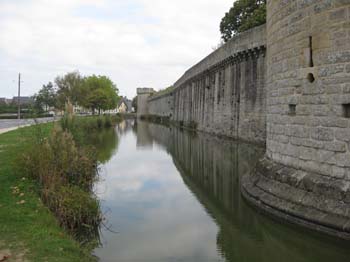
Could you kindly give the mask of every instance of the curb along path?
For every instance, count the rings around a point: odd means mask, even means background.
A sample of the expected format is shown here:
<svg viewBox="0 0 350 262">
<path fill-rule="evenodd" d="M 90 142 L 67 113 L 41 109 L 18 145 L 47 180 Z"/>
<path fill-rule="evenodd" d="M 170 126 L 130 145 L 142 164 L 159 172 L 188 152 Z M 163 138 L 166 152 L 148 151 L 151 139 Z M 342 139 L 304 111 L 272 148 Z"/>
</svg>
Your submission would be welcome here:
<svg viewBox="0 0 350 262">
<path fill-rule="evenodd" d="M 19 119 L 21 120 L 15 119 L 3 119 L 5 120 L 0 120 L 0 134 L 2 134 L 16 129 L 22 127 L 33 125 L 36 123 L 35 120 L 35 119 Z M 58 118 L 51 117 L 47 117 L 49 118 L 43 118 L 37 119 L 36 118 L 37 123 L 45 123 L 54 121 Z"/>
</svg>

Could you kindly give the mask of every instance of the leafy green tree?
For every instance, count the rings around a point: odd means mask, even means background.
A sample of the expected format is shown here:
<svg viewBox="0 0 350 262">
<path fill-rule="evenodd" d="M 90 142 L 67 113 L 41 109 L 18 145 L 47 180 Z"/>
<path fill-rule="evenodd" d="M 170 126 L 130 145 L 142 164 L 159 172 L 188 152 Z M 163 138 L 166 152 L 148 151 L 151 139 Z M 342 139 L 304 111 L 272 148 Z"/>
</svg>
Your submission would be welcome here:
<svg viewBox="0 0 350 262">
<path fill-rule="evenodd" d="M 137 96 L 135 96 L 132 101 L 132 107 L 133 107 L 135 112 L 137 112 Z"/>
<path fill-rule="evenodd" d="M 222 19 L 220 24 L 220 28 L 222 39 L 226 42 L 230 39 L 236 34 L 247 30 L 254 27 L 266 23 L 266 0 L 236 0 L 230 10 L 225 15 Z"/>
<path fill-rule="evenodd" d="M 17 111 L 17 106 L 15 104 L 11 103 L 12 104 L 7 104 L 4 102 L 0 102 L 0 114 L 5 113 L 16 113 Z"/>
<path fill-rule="evenodd" d="M 119 99 L 118 94 L 118 90 L 116 86 L 108 77 L 104 76 L 100 76 L 92 75 L 84 79 L 82 90 L 82 105 L 83 107 L 91 109 L 94 113 L 96 109 L 100 115 L 101 110 L 108 110 L 116 108 Z"/>
<path fill-rule="evenodd" d="M 35 103 L 34 106 L 36 110 L 41 111 L 43 110 L 47 112 L 50 107 L 54 107 L 56 104 L 56 92 L 52 83 L 50 81 L 47 85 L 43 85 L 43 86 L 39 91 L 38 93 L 34 95 L 34 99 Z"/>
<path fill-rule="evenodd" d="M 55 83 L 57 87 L 57 106 L 58 108 L 63 110 L 65 107 L 66 103 L 70 102 L 74 105 L 77 105 L 82 103 L 81 99 L 82 97 L 82 88 L 84 81 L 84 79 L 77 70 L 73 72 L 68 73 L 65 75 L 56 77 L 55 82 Z"/>
</svg>

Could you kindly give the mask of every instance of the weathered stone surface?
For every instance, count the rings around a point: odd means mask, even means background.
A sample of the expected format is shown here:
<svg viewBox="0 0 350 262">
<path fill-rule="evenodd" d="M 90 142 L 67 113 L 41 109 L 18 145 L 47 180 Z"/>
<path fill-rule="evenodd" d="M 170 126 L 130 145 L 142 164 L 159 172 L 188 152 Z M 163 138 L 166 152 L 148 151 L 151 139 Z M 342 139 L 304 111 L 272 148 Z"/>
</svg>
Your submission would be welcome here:
<svg viewBox="0 0 350 262">
<path fill-rule="evenodd" d="M 288 1 L 278 0 L 267 2 L 267 62 L 266 93 L 271 95 L 267 96 L 267 132 L 266 155 L 269 159 L 262 160 L 251 177 L 244 178 L 242 193 L 248 200 L 267 211 L 296 223 L 308 226 L 338 236 L 350 239 L 350 195 L 349 191 L 350 175 L 350 144 L 349 117 L 344 106 L 350 103 L 350 74 L 350 30 L 348 30 L 350 22 L 350 2 L 341 0 L 337 1 L 322 0 L 310 1 Z M 302 19 L 307 8 L 307 18 L 301 22 L 296 18 Z M 292 104 L 296 110 L 294 114 L 290 113 Z"/>
<path fill-rule="evenodd" d="M 140 117 L 141 115 L 145 115 L 149 113 L 148 104 L 148 97 L 155 91 L 151 88 L 138 88 L 137 91 L 137 106 L 138 104 L 137 116 Z"/>
<path fill-rule="evenodd" d="M 266 83 L 267 93 L 274 92 L 274 97 L 267 96 L 267 122 L 269 127 L 267 131 L 267 139 L 275 141 L 267 144 L 267 153 L 274 161 L 332 177 L 345 178 L 349 170 L 347 158 L 350 152 L 349 144 L 350 140 L 349 121 L 342 105 L 350 103 L 349 71 L 350 45 L 340 45 L 340 41 L 350 43 L 349 27 L 350 21 L 350 2 L 322 0 L 312 1 L 287 1 L 278 0 L 268 1 L 267 14 L 267 74 Z M 296 108 L 296 115 L 284 119 L 283 124 L 284 128 L 277 122 L 273 120 L 288 114 L 283 108 L 288 109 L 289 104 L 294 104 Z M 291 85 L 280 83 L 288 83 L 289 79 L 288 75 L 294 75 L 295 83 L 299 80 L 301 84 L 297 89 Z M 293 59 L 298 59 L 300 63 L 286 63 L 284 69 L 288 74 L 280 74 L 282 61 L 289 61 Z M 301 23 L 294 17 L 301 17 L 307 6 L 307 18 Z M 286 30 L 292 27 L 298 27 L 292 31 L 299 34 L 286 34 Z M 309 78 L 309 74 L 313 74 L 313 79 Z M 288 51 L 293 48 L 293 52 Z"/>
<path fill-rule="evenodd" d="M 148 105 L 148 114 L 153 115 L 155 115 L 163 117 L 172 117 L 174 112 L 174 103 L 173 92 L 171 92 L 159 96 L 155 95 L 156 96 L 150 96 L 147 101 Z"/>
<path fill-rule="evenodd" d="M 346 72 L 349 73 L 350 73 L 350 64 L 346 65 Z"/>
<path fill-rule="evenodd" d="M 331 128 L 327 128 L 319 127 L 317 128 L 312 128 L 311 131 L 311 138 L 317 140 L 326 141 L 330 141 L 334 140 L 334 130 Z"/>
<path fill-rule="evenodd" d="M 324 176 L 309 172 L 305 172 L 278 164 L 266 158 L 260 161 L 251 175 L 245 175 L 242 179 L 242 193 L 244 197 L 257 206 L 268 212 L 295 223 L 310 227 L 316 230 L 346 239 L 350 239 L 350 202 L 349 193 L 350 182 Z"/>
<path fill-rule="evenodd" d="M 171 120 L 190 126 L 195 127 L 199 130 L 258 143 L 264 144 L 266 139 L 266 99 L 265 76 L 266 72 L 265 47 L 266 40 L 265 26 L 261 26 L 239 35 L 234 38 L 222 47 L 215 51 L 196 65 L 189 69 L 174 85 L 174 90 L 170 93 L 149 98 L 147 102 L 149 115 L 170 116 Z"/>
</svg>

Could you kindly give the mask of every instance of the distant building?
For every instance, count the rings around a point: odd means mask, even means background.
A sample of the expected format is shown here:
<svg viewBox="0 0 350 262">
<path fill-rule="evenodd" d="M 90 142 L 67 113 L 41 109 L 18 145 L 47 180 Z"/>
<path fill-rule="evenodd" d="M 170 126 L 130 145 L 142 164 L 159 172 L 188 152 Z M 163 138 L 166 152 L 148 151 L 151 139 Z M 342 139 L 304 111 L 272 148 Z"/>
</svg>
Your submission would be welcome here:
<svg viewBox="0 0 350 262">
<path fill-rule="evenodd" d="M 132 101 L 128 99 L 126 98 L 128 97 L 122 97 L 118 103 L 117 110 L 118 113 L 131 113 L 132 111 Z"/>
<path fill-rule="evenodd" d="M 0 104 L 13 105 L 18 105 L 18 96 L 14 96 L 13 98 L 0 97 Z M 33 97 L 29 96 L 21 96 L 19 99 L 20 104 L 24 106 L 28 106 L 34 104 L 34 100 Z"/>
<path fill-rule="evenodd" d="M 126 97 L 121 97 L 120 101 L 118 102 L 117 107 L 112 109 L 106 110 L 101 110 L 100 114 L 110 114 L 125 113 L 129 113 L 133 112 L 132 103 L 133 102 Z M 94 113 L 91 110 L 78 105 L 73 105 L 73 110 L 74 114 L 87 114 L 89 115 Z"/>
<path fill-rule="evenodd" d="M 92 111 L 91 110 L 78 105 L 73 105 L 73 110 L 74 114 L 92 114 Z"/>
<path fill-rule="evenodd" d="M 33 97 L 27 96 L 20 96 L 19 99 L 20 104 L 23 105 L 32 105 L 34 104 L 34 100 Z M 16 104 L 18 103 L 18 96 L 14 96 L 12 99 L 11 103 Z"/>
<path fill-rule="evenodd" d="M 0 98 L 0 104 L 4 104 L 8 105 L 11 104 L 12 100 L 13 99 L 4 98 Z"/>
</svg>

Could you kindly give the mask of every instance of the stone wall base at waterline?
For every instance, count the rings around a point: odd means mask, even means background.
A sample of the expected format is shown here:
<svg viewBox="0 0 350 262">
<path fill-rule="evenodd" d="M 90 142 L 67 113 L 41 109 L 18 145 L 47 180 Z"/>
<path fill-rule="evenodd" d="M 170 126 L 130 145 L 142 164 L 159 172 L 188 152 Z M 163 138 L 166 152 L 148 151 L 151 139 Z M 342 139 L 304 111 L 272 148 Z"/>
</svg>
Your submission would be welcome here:
<svg viewBox="0 0 350 262">
<path fill-rule="evenodd" d="M 350 189 L 349 182 L 343 180 L 327 177 L 317 174 L 303 171 L 288 167 L 276 163 L 264 157 L 257 165 L 251 174 L 243 176 L 241 183 L 241 191 L 243 196 L 247 201 L 263 211 L 279 218 L 290 222 L 296 224 L 343 239 L 350 240 Z"/>
</svg>

